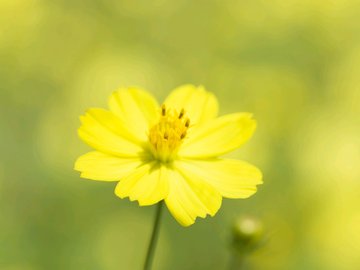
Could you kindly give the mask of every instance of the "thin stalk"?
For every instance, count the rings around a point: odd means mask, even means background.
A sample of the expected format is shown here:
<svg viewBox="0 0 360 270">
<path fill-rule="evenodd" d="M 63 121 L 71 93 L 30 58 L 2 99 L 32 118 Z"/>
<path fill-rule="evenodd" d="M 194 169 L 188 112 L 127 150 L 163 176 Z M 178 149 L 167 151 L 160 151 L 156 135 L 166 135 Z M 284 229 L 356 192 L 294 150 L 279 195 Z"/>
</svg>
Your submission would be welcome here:
<svg viewBox="0 0 360 270">
<path fill-rule="evenodd" d="M 163 203 L 162 201 L 157 204 L 157 206 L 154 223 L 150 242 L 148 248 L 145 262 L 143 270 L 150 270 L 151 268 L 154 255 L 156 247 L 158 237 L 159 233 L 162 210 Z"/>
</svg>

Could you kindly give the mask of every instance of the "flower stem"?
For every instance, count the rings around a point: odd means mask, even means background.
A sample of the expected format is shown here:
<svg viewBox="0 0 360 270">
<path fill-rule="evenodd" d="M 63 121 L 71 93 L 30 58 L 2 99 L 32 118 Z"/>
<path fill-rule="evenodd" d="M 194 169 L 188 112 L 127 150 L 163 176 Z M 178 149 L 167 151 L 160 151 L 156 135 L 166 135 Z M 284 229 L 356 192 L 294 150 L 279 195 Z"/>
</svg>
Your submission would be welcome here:
<svg viewBox="0 0 360 270">
<path fill-rule="evenodd" d="M 245 258 L 242 256 L 238 254 L 232 253 L 230 258 L 228 270 L 240 270 L 247 269 L 245 265 Z"/>
<path fill-rule="evenodd" d="M 148 248 L 146 258 L 143 270 L 150 270 L 151 268 L 152 263 L 155 251 L 157 241 L 160 227 L 160 223 L 162 211 L 163 202 L 162 201 L 157 204 L 157 206 L 156 213 L 154 223 L 151 239 Z"/>
</svg>

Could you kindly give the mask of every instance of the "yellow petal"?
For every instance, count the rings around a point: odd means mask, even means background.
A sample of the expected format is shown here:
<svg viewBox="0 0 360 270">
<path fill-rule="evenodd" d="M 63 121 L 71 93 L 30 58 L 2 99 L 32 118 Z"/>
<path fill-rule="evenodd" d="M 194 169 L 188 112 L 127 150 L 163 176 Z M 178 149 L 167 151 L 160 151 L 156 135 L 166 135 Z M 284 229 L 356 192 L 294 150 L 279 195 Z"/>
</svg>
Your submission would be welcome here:
<svg viewBox="0 0 360 270">
<path fill-rule="evenodd" d="M 101 109 L 91 109 L 87 111 L 86 115 L 80 117 L 82 124 L 78 131 L 80 138 L 92 147 L 100 151 L 119 156 L 126 157 L 136 157 L 142 153 L 143 149 L 140 142 L 129 133 L 123 123 L 111 112 Z"/>
<path fill-rule="evenodd" d="M 134 87 L 128 88 L 122 88 L 116 91 L 112 94 L 110 98 L 109 103 L 110 110 L 124 122 L 128 129 L 132 131 L 135 136 L 141 140 L 145 140 L 147 138 L 147 134 L 149 127 L 157 121 L 159 117 L 159 106 L 156 100 L 147 92 L 141 89 Z"/>
<path fill-rule="evenodd" d="M 174 217 L 181 225 L 186 226 L 192 225 L 197 217 L 205 218 L 207 214 L 214 216 L 221 206 L 222 198 L 218 191 L 217 191 L 207 183 L 195 176 L 183 174 L 179 171 L 168 169 L 168 173 L 170 181 L 169 184 L 169 193 L 165 201 L 169 210 Z"/>
<path fill-rule="evenodd" d="M 257 191 L 256 185 L 262 184 L 262 175 L 259 169 L 252 165 L 243 161 L 228 159 L 214 159 L 212 160 L 207 160 L 203 161 L 195 160 L 177 161 L 176 166 L 182 170 L 186 175 L 191 175 L 209 183 L 220 192 L 222 196 L 229 198 L 247 198 Z"/>
<path fill-rule="evenodd" d="M 231 114 L 220 117 L 200 126 L 195 126 L 190 129 L 186 138 L 178 153 L 180 157 L 195 158 L 200 158 L 215 157 L 232 151 L 239 147 L 251 137 L 256 127 L 256 121 L 252 119 L 252 115 L 248 113 L 234 113 L 236 114 Z"/>
<path fill-rule="evenodd" d="M 118 181 L 124 176 L 129 174 L 133 170 L 141 165 L 142 163 L 140 159 L 135 159 L 121 158 L 103 153 L 95 151 L 86 154 L 78 158 L 75 164 L 75 170 L 82 172 L 80 177 L 94 180 L 109 181 Z"/>
<path fill-rule="evenodd" d="M 171 92 L 164 102 L 167 107 L 175 109 L 180 112 L 184 107 L 187 117 L 190 117 L 191 125 L 203 123 L 216 117 L 218 113 L 218 103 L 216 97 L 211 93 L 205 90 L 203 86 L 196 87 L 192 85 L 185 85 L 177 88 Z"/>
<path fill-rule="evenodd" d="M 161 165 L 157 163 L 154 162 L 145 164 L 137 169 L 132 173 L 122 179 L 117 185 L 115 190 L 115 194 L 121 198 L 129 197 L 131 201 L 137 200 L 141 206 L 154 204 L 162 200 L 167 196 L 168 192 L 168 179 L 167 170 Z"/>
</svg>

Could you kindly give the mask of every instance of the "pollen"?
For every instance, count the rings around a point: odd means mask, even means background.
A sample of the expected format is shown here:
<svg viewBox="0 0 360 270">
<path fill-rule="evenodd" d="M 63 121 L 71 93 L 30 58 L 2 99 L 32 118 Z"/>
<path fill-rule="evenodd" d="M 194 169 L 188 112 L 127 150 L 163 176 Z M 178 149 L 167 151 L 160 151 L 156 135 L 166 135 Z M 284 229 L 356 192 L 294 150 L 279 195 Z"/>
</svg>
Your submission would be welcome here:
<svg viewBox="0 0 360 270">
<path fill-rule="evenodd" d="M 156 159 L 162 162 L 171 162 L 175 158 L 178 151 L 182 143 L 186 138 L 188 130 L 190 127 L 190 119 L 186 116 L 186 112 L 183 108 L 179 113 L 175 110 L 166 108 L 165 104 L 161 106 L 161 112 L 159 122 L 150 128 L 149 133 L 149 139 L 151 151 L 155 159 Z"/>
</svg>

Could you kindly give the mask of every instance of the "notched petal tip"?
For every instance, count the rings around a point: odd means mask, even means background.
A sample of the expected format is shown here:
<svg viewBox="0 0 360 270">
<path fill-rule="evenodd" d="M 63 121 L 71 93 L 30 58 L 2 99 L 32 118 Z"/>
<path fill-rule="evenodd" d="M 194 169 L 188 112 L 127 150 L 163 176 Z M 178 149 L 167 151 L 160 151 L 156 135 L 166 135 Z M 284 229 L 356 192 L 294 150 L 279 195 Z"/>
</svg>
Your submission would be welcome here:
<svg viewBox="0 0 360 270">
<path fill-rule="evenodd" d="M 185 173 L 177 168 L 178 166 L 174 164 L 177 169 L 171 170 L 170 173 L 171 179 L 169 193 L 165 201 L 167 207 L 172 215 L 178 222 L 180 224 L 185 227 L 189 226 L 195 223 L 198 217 L 205 218 L 208 216 L 214 216 L 221 207 L 222 198 L 220 193 L 205 181 L 195 176 L 193 178 L 191 174 Z"/>
<path fill-rule="evenodd" d="M 196 217 L 193 221 L 189 222 L 184 222 L 180 220 L 176 219 L 175 220 L 182 226 L 186 228 L 186 227 L 190 227 L 191 225 L 195 224 L 196 220 Z"/>
<path fill-rule="evenodd" d="M 198 216 L 193 219 L 190 221 L 184 221 L 175 217 L 174 217 L 177 222 L 182 226 L 185 227 L 189 227 L 196 223 L 196 222 L 199 218 L 204 219 L 206 219 L 208 217 L 213 217 L 215 216 L 217 212 L 214 213 L 205 215 L 206 216 Z"/>
<path fill-rule="evenodd" d="M 129 198 L 131 202 L 132 201 L 138 201 L 138 205 L 141 207 L 154 205 L 161 202 L 164 199 L 159 199 L 158 201 L 154 201 L 150 202 L 138 200 L 137 199 L 133 199 Z"/>
<path fill-rule="evenodd" d="M 126 199 L 124 198 L 129 197 L 130 202 L 131 201 L 135 201 L 133 200 L 131 200 L 128 194 L 126 194 L 119 184 L 121 183 L 119 182 L 116 186 L 114 190 L 114 194 L 121 199 Z M 121 178 L 120 182 L 122 180 Z"/>
<path fill-rule="evenodd" d="M 114 190 L 114 194 L 121 199 L 126 199 L 127 197 L 129 201 L 132 202 L 137 202 L 139 207 L 150 206 L 156 204 L 164 200 L 164 198 L 160 198 L 153 200 L 145 199 L 141 198 L 141 194 L 140 196 L 137 196 L 126 194 L 118 188 L 118 184 Z"/>
</svg>

